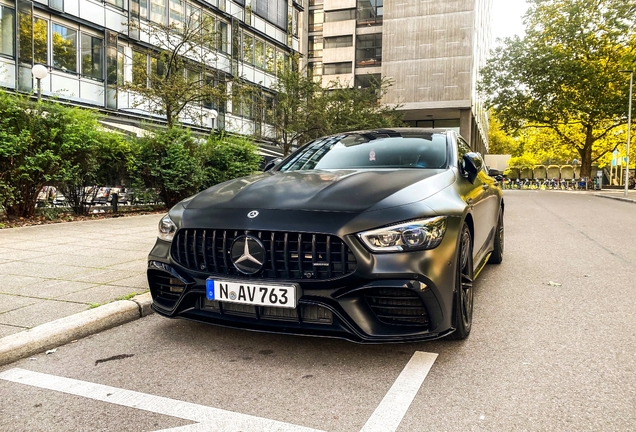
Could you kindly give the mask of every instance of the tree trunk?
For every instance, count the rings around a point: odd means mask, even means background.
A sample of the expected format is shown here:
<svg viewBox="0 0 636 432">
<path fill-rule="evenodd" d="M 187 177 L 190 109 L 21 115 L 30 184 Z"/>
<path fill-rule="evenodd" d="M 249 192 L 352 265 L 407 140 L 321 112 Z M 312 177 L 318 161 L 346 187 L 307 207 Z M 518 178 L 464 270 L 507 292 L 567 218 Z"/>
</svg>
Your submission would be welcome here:
<svg viewBox="0 0 636 432">
<path fill-rule="evenodd" d="M 592 148 L 595 141 L 593 134 L 593 128 L 588 125 L 585 130 L 586 134 L 585 143 L 583 148 L 579 152 L 581 156 L 581 168 L 580 177 L 591 177 L 592 153 Z"/>
</svg>

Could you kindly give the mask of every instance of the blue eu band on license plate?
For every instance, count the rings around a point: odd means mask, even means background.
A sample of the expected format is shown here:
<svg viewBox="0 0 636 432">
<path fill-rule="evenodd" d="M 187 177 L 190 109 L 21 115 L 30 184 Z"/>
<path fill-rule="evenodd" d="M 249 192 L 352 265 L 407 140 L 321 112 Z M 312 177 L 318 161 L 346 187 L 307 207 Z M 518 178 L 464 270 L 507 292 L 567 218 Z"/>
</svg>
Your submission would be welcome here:
<svg viewBox="0 0 636 432">
<path fill-rule="evenodd" d="M 214 301 L 218 301 L 265 306 L 288 308 L 295 308 L 297 304 L 297 286 L 292 284 L 287 285 L 281 284 L 261 284 L 257 283 L 207 279 L 206 282 L 206 299 Z"/>
</svg>

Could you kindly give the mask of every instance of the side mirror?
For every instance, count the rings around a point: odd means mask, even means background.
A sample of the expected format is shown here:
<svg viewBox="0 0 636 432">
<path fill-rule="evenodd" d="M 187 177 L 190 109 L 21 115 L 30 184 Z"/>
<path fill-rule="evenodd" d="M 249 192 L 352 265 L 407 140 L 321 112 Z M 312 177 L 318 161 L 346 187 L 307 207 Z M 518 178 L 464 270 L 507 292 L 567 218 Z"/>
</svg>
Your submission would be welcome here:
<svg viewBox="0 0 636 432">
<path fill-rule="evenodd" d="M 279 164 L 282 160 L 282 158 L 275 158 L 267 163 L 263 169 L 264 172 L 266 172 L 272 169 Z"/>
<path fill-rule="evenodd" d="M 473 152 L 464 154 L 461 162 L 461 166 L 462 176 L 467 179 L 470 183 L 474 183 L 479 171 L 482 166 L 481 159 L 477 153 L 471 153 Z"/>
</svg>

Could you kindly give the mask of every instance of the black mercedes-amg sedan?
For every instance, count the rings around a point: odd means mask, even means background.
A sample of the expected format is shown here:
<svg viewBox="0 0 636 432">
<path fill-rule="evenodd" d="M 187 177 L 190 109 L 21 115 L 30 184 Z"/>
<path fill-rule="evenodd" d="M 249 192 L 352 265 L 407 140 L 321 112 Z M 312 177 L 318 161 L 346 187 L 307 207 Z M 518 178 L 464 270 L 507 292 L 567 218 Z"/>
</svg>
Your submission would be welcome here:
<svg viewBox="0 0 636 432">
<path fill-rule="evenodd" d="M 504 201 L 499 183 L 488 175 L 483 159 L 455 131 L 406 128 L 341 133 L 311 141 L 265 172 L 219 184 L 177 204 L 160 220 L 158 239 L 149 256 L 147 274 L 155 312 L 167 317 L 179 317 L 218 325 L 262 331 L 347 338 L 357 342 L 401 342 L 445 337 L 460 339 L 468 337 L 472 325 L 474 281 L 486 263 L 501 263 L 504 249 Z"/>
</svg>

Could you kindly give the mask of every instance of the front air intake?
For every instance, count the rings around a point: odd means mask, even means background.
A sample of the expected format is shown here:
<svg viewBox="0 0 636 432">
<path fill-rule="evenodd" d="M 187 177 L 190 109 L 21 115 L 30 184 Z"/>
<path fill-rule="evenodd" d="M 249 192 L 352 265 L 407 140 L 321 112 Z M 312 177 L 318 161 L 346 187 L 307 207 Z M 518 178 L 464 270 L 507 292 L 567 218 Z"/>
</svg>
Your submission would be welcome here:
<svg viewBox="0 0 636 432">
<path fill-rule="evenodd" d="M 410 290 L 402 288 L 374 288 L 365 290 L 365 298 L 369 306 L 378 319 L 383 323 L 393 325 L 429 326 L 429 317 L 422 301 L 416 293 Z"/>
</svg>

